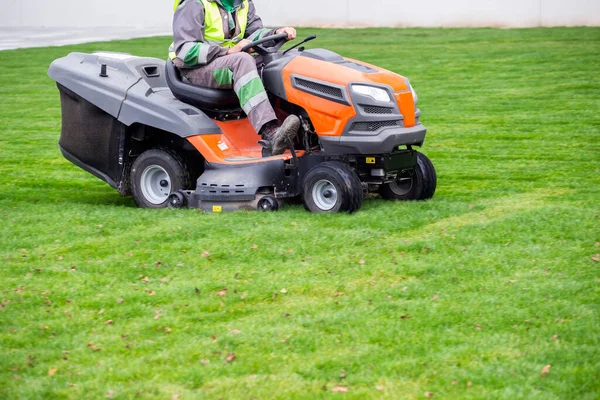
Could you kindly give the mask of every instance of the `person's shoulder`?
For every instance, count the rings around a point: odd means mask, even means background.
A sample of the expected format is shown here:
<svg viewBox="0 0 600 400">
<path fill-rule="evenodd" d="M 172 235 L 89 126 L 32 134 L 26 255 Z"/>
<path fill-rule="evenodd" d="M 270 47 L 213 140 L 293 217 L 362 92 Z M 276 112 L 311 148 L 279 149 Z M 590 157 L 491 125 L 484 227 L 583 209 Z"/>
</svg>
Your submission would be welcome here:
<svg viewBox="0 0 600 400">
<path fill-rule="evenodd" d="M 183 7 L 187 8 L 196 9 L 200 8 L 202 9 L 204 8 L 204 4 L 202 0 L 185 0 L 182 6 Z"/>
</svg>

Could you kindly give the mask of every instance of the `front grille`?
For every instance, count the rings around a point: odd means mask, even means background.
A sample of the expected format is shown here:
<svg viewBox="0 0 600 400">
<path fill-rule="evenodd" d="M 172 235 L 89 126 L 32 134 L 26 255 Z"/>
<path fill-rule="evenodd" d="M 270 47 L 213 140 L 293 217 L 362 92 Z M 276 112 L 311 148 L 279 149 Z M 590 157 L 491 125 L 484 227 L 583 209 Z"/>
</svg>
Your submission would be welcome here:
<svg viewBox="0 0 600 400">
<path fill-rule="evenodd" d="M 368 114 L 385 115 L 394 114 L 394 109 L 391 107 L 372 106 L 370 105 L 364 105 L 362 106 L 364 113 Z"/>
<path fill-rule="evenodd" d="M 357 132 L 373 132 L 385 127 L 402 126 L 402 120 L 397 120 L 395 121 L 384 121 L 362 122 L 357 122 L 353 124 L 350 130 Z"/>
<path fill-rule="evenodd" d="M 330 97 L 336 98 L 340 100 L 345 101 L 344 97 L 343 92 L 340 88 L 330 86 L 307 80 L 300 78 L 295 78 L 295 81 L 298 88 L 303 89 L 311 93 L 319 93 L 324 95 Z"/>
</svg>

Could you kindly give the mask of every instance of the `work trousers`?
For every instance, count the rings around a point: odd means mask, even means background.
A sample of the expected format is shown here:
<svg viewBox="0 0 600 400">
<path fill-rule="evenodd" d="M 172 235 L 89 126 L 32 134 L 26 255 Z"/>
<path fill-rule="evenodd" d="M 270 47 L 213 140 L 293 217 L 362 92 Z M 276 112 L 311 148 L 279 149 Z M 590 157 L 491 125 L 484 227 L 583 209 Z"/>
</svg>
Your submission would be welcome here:
<svg viewBox="0 0 600 400">
<path fill-rule="evenodd" d="M 255 59 L 247 53 L 240 52 L 217 58 L 205 66 L 189 70 L 181 69 L 182 74 L 194 85 L 218 89 L 233 89 L 238 97 L 243 110 L 247 115 L 256 132 L 260 133 L 261 128 L 267 123 L 277 119 L 258 73 Z"/>
</svg>

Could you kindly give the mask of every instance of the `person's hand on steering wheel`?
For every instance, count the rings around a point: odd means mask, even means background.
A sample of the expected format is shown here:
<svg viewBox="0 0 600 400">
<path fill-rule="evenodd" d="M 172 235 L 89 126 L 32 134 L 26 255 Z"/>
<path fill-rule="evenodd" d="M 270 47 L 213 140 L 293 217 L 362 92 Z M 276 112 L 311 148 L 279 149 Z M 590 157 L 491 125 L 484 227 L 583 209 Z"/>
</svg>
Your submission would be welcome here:
<svg viewBox="0 0 600 400">
<path fill-rule="evenodd" d="M 248 51 L 253 51 L 262 56 L 266 56 L 278 52 L 281 48 L 289 39 L 289 37 L 295 37 L 296 33 L 295 29 L 291 28 L 281 28 L 277 31 L 284 30 L 279 33 L 256 40 L 252 42 L 245 40 L 239 43 L 226 54 L 241 51 L 243 52 Z M 268 48 L 263 45 L 267 43 L 271 43 Z M 243 45 L 238 51 L 237 47 Z"/>
<path fill-rule="evenodd" d="M 297 34 L 295 29 L 291 27 L 284 27 L 276 30 L 275 34 L 285 33 L 288 35 L 287 39 L 288 41 L 291 40 L 295 39 Z"/>
<path fill-rule="evenodd" d="M 252 41 L 245 39 L 244 39 L 239 42 L 233 47 L 229 48 L 226 54 L 228 55 L 236 53 L 241 52 L 244 47 L 250 44 L 252 44 Z"/>
</svg>

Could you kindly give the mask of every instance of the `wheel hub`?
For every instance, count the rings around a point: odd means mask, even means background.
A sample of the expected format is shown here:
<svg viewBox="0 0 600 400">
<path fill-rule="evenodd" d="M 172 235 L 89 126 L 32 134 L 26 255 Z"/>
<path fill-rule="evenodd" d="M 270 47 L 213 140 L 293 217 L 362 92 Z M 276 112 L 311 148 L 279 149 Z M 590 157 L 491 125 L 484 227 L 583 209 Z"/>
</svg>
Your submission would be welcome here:
<svg viewBox="0 0 600 400">
<path fill-rule="evenodd" d="M 313 187 L 312 193 L 312 197 L 314 202 L 320 209 L 324 211 L 328 211 L 334 208 L 338 200 L 338 193 L 336 188 L 329 180 L 323 179 L 315 183 Z"/>
<path fill-rule="evenodd" d="M 403 196 L 408 194 L 411 190 L 413 186 L 414 182 L 414 171 L 410 170 L 411 171 L 404 171 L 398 175 L 395 181 L 389 184 L 390 189 L 398 196 Z"/>
<path fill-rule="evenodd" d="M 171 181 L 170 177 L 165 169 L 158 165 L 152 165 L 145 168 L 140 179 L 140 186 L 143 196 L 152 204 L 157 205 L 165 202 L 170 194 L 171 192 Z"/>
</svg>

